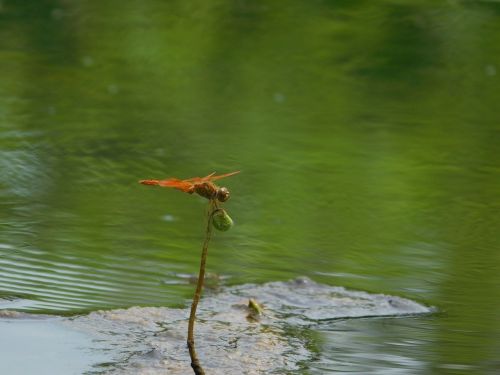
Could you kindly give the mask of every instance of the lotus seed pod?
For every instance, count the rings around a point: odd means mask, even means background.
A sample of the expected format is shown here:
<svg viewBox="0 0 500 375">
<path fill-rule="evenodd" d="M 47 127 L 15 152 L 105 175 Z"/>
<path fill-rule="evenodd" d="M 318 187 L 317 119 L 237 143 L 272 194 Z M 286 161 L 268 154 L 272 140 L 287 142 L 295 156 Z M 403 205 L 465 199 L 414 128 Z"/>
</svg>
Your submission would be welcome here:
<svg viewBox="0 0 500 375">
<path fill-rule="evenodd" d="M 231 218 L 224 209 L 218 209 L 213 213 L 212 218 L 212 224 L 217 230 L 222 231 L 226 231 L 230 229 L 233 225 L 234 224 L 232 219 Z"/>
</svg>

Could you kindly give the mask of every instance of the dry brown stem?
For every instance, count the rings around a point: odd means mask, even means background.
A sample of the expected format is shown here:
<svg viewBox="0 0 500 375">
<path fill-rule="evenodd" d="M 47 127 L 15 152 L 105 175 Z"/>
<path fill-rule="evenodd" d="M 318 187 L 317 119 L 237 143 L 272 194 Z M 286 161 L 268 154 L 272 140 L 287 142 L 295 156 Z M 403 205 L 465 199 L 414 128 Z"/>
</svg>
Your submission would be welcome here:
<svg viewBox="0 0 500 375">
<path fill-rule="evenodd" d="M 205 237 L 202 250 L 200 266 L 197 284 L 191 307 L 188 328 L 187 344 L 191 360 L 191 366 L 196 375 L 206 375 L 200 363 L 195 349 L 194 336 L 194 322 L 195 324 L 197 306 L 199 302 L 203 288 L 205 276 L 205 269 L 208 251 L 208 247 L 212 231 L 211 221 L 213 213 L 217 210 L 217 205 L 215 201 L 210 201 L 207 219 L 207 223 Z"/>
</svg>

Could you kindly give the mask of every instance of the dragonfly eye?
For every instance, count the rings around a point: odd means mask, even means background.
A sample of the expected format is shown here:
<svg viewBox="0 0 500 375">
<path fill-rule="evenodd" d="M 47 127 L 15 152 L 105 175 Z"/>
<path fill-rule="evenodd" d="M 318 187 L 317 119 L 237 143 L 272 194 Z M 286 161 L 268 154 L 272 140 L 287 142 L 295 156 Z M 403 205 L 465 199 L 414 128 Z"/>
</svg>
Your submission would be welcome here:
<svg viewBox="0 0 500 375">
<path fill-rule="evenodd" d="M 230 196 L 229 190 L 227 188 L 223 187 L 222 187 L 218 189 L 217 194 L 217 198 L 220 202 L 224 202 L 228 200 Z"/>
</svg>

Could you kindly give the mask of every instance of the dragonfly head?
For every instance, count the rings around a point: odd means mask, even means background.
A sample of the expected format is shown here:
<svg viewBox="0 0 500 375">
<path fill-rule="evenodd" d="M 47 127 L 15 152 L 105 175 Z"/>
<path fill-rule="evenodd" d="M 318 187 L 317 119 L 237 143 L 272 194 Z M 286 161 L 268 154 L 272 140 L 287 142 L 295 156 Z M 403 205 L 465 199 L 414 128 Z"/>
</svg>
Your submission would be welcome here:
<svg viewBox="0 0 500 375">
<path fill-rule="evenodd" d="M 223 187 L 222 187 L 217 190 L 217 200 L 221 201 L 219 202 L 224 202 L 228 200 L 230 196 L 229 190 L 227 188 Z"/>
</svg>

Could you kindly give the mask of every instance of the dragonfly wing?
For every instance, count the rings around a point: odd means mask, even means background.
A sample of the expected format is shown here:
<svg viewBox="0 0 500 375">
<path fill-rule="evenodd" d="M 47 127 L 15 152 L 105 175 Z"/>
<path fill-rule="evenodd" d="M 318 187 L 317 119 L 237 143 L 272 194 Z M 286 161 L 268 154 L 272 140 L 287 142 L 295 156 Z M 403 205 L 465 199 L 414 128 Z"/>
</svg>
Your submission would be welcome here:
<svg viewBox="0 0 500 375">
<path fill-rule="evenodd" d="M 196 177 L 182 180 L 175 178 L 171 178 L 163 180 L 144 180 L 138 181 L 142 184 L 147 185 L 154 185 L 164 187 L 169 187 L 177 189 L 185 192 L 192 193 L 195 185 L 210 181 L 214 181 L 220 179 L 231 176 L 235 174 L 240 173 L 240 171 L 237 171 L 225 174 L 216 176 L 214 172 L 204 177 Z"/>
<path fill-rule="evenodd" d="M 209 181 L 211 177 L 215 175 L 215 172 L 212 173 L 204 177 L 196 177 L 184 180 L 185 181 L 191 182 L 194 183 L 199 183 L 207 181 Z"/>
<path fill-rule="evenodd" d="M 233 172 L 221 175 L 215 176 L 214 173 L 206 177 L 209 177 L 209 180 L 213 181 L 227 177 L 240 173 L 240 171 L 236 171 L 234 172 Z"/>
<path fill-rule="evenodd" d="M 177 189 L 182 191 L 185 192 L 191 193 L 192 192 L 193 184 L 187 181 L 174 178 L 169 178 L 171 179 L 161 180 L 142 180 L 138 182 L 145 185 L 152 185 L 164 187 L 169 187 Z"/>
<path fill-rule="evenodd" d="M 194 184 L 186 180 L 182 180 L 174 178 L 170 178 L 172 179 L 168 179 L 159 181 L 158 185 L 164 187 L 170 187 L 186 192 L 191 192 Z"/>
</svg>

